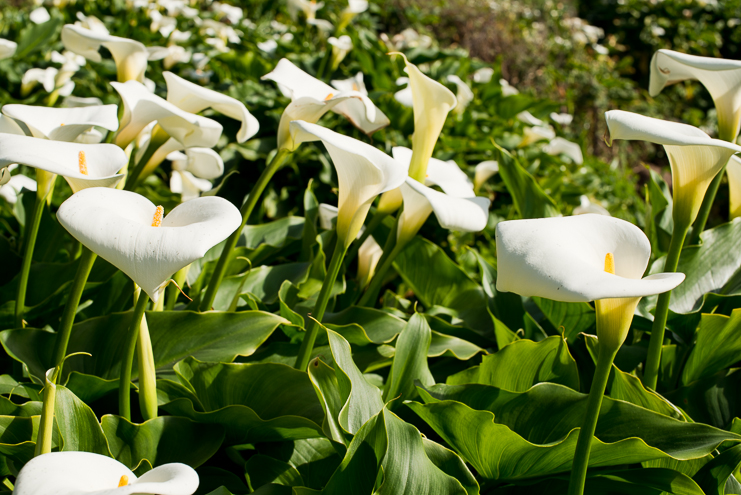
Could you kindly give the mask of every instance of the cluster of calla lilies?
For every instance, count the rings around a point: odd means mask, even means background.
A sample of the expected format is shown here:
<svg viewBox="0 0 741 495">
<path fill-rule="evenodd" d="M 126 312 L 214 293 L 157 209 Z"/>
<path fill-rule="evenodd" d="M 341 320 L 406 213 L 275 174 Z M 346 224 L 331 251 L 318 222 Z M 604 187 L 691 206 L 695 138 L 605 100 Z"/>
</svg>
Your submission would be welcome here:
<svg viewBox="0 0 741 495">
<path fill-rule="evenodd" d="M 135 303 L 119 382 L 119 410 L 122 417 L 131 420 L 130 385 L 133 362 L 139 347 L 139 402 L 144 419 L 157 417 L 155 367 L 144 313 L 150 301 L 157 309 L 165 306 L 164 288 L 172 281 L 182 280 L 190 265 L 226 239 L 208 284 L 197 304 L 200 311 L 210 311 L 242 231 L 272 177 L 304 142 L 322 141 L 338 174 L 338 204 L 320 207 L 323 226 L 336 228 L 336 244 L 294 367 L 307 369 L 333 286 L 346 258 L 360 254 L 358 279 L 364 291 L 358 305 L 373 306 L 396 257 L 405 249 L 433 212 L 442 228 L 464 232 L 482 231 L 488 223 L 489 199 L 475 195 L 484 181 L 498 170 L 496 162 L 479 163 L 473 184 L 456 164 L 431 157 L 448 114 L 471 100 L 470 88 L 458 78 L 449 80 L 458 87 L 458 96 L 404 59 L 415 128 L 411 148 L 394 147 L 390 156 L 373 146 L 316 124 L 325 113 L 335 111 L 369 136 L 391 122 L 369 97 L 361 75 L 328 85 L 283 58 L 263 79 L 273 81 L 291 101 L 280 118 L 276 151 L 240 209 L 220 197 L 199 195 L 212 187 L 209 180 L 221 176 L 225 166 L 213 148 L 223 132 L 220 123 L 198 114 L 208 108 L 242 123 L 236 138 L 241 143 L 258 133 L 259 123 L 239 101 L 166 72 L 167 98 L 156 96 L 145 84 L 146 62 L 160 56 L 139 42 L 101 33 L 80 25 L 65 25 L 61 37 L 68 51 L 97 62 L 101 45 L 110 51 L 116 63 L 119 82 L 111 82 L 124 104 L 119 119 L 117 106 L 79 100 L 77 106 L 59 109 L 6 104 L 0 116 L 0 164 L 3 180 L 17 190 L 36 190 L 36 205 L 28 220 L 15 311 L 16 327 L 24 327 L 25 296 L 41 213 L 50 200 L 57 175 L 64 177 L 73 193 L 56 212 L 60 224 L 82 245 L 77 272 L 62 317 L 54 354 L 55 367 L 48 371 L 36 457 L 21 470 L 14 489 L 18 495 L 56 493 L 146 493 L 190 495 L 198 488 L 198 477 L 191 468 L 178 464 L 163 465 L 139 477 L 115 460 L 89 453 L 51 453 L 55 380 L 61 375 L 74 320 L 84 287 L 97 255 L 114 265 L 135 282 Z M 640 228 L 582 204 L 585 214 L 570 217 L 504 221 L 497 224 L 498 290 L 568 302 L 595 302 L 599 348 L 596 372 L 574 456 L 570 493 L 582 494 L 598 414 L 613 361 L 627 335 L 640 298 L 659 294 L 643 382 L 654 389 L 671 291 L 685 279 L 676 270 L 680 252 L 691 228 L 690 242 L 698 241 L 727 163 L 729 175 L 741 173 L 740 146 L 735 144 L 741 120 L 741 63 L 695 57 L 661 49 L 653 58 L 650 93 L 656 94 L 666 85 L 690 78 L 702 81 L 716 101 L 720 140 L 696 128 L 616 110 L 606 114 L 610 140 L 644 140 L 664 146 L 672 168 L 674 232 L 663 272 L 644 277 L 651 253 L 650 242 Z M 166 159 L 173 162 L 172 190 L 181 193 L 184 202 L 168 213 L 134 190 Z M 527 112 L 517 117 L 530 125 L 521 146 L 548 139 L 548 153 L 569 155 L 580 164 L 581 152 Z M 371 234 L 389 215 L 396 215 L 395 226 L 382 248 Z M 336 67 L 350 48 L 342 37 L 333 42 L 332 67 Z M 292 8 L 304 10 L 310 21 L 321 4 L 295 1 Z M 10 170 L 17 164 L 36 169 L 36 181 Z M 368 4 L 355 1 L 341 22 L 347 22 Z M 741 197 L 731 193 L 732 215 L 741 214 Z M 47 478 L 58 472 L 66 472 L 49 492 Z M 368 219 L 375 198 L 378 206 Z"/>
</svg>

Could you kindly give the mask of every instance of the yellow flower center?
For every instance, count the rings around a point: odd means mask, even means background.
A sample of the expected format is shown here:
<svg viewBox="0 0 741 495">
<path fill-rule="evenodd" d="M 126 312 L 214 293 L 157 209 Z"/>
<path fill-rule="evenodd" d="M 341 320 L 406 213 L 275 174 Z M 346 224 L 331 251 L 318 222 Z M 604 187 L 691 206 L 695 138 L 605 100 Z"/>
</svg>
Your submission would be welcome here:
<svg viewBox="0 0 741 495">
<path fill-rule="evenodd" d="M 163 220 L 164 210 L 163 206 L 157 206 L 154 214 L 153 219 L 151 226 L 153 227 L 157 227 L 161 226 L 162 218 Z"/>
<path fill-rule="evenodd" d="M 86 161 L 86 156 L 84 151 L 80 151 L 78 154 L 78 160 L 79 172 L 83 175 L 88 175 L 88 171 Z"/>
<path fill-rule="evenodd" d="M 353 83 L 352 87 L 353 91 L 359 91 L 359 88 L 357 84 L 355 83 Z"/>
<path fill-rule="evenodd" d="M 611 274 L 615 274 L 615 266 L 614 255 L 611 253 L 607 253 L 605 257 L 604 267 L 604 271 Z"/>
<path fill-rule="evenodd" d="M 128 476 L 126 475 L 122 475 L 119 481 L 118 486 L 119 487 L 123 487 L 128 485 L 129 483 Z"/>
<path fill-rule="evenodd" d="M 325 98 L 324 101 L 327 101 L 331 99 L 334 95 L 333 93 L 329 93 Z"/>
</svg>

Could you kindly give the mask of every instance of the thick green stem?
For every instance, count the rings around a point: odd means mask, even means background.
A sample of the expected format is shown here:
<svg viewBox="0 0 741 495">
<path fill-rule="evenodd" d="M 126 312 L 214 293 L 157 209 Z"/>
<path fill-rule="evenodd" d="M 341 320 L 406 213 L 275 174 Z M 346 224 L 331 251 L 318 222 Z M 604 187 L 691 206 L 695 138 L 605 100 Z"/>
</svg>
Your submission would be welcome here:
<svg viewBox="0 0 741 495">
<path fill-rule="evenodd" d="M 26 294 L 34 250 L 43 210 L 45 203 L 45 198 L 37 195 L 35 206 L 31 217 L 27 219 L 28 224 L 27 233 L 27 237 L 24 242 L 23 259 L 17 290 L 15 313 L 15 328 L 21 328 L 24 326 L 23 321 Z"/>
<path fill-rule="evenodd" d="M 384 255 L 389 252 L 389 255 L 384 259 L 379 260 L 379 265 L 366 291 L 363 295 L 358 304 L 358 306 L 373 306 L 377 298 L 384 281 L 387 272 L 391 267 L 395 259 L 402 250 L 406 247 L 407 242 L 397 242 L 393 249 L 390 252 L 384 247 Z"/>
<path fill-rule="evenodd" d="M 320 325 L 316 322 L 321 322 L 334 284 L 340 269 L 342 262 L 347 250 L 344 243 L 344 240 L 338 237 L 336 245 L 321 289 L 312 315 L 314 319 L 310 322 L 299 351 L 295 366 L 296 369 L 303 370 L 307 369 Z"/>
<path fill-rule="evenodd" d="M 353 242 L 345 258 L 345 267 L 349 266 L 351 262 L 355 259 L 361 246 L 373 233 L 388 215 L 388 213 L 376 212 L 364 230 L 360 238 Z"/>
<path fill-rule="evenodd" d="M 664 337 L 665 328 L 668 316 L 669 306 L 671 295 L 671 290 L 659 295 L 655 311 L 646 363 L 644 370 L 643 383 L 646 388 L 656 389 L 659 368 Z M 675 224 L 669 248 L 664 266 L 664 272 L 675 272 L 677 268 L 683 244 L 689 227 L 679 224 Z"/>
<path fill-rule="evenodd" d="M 60 375 L 53 369 L 46 372 L 46 381 L 43 393 L 43 403 L 36 443 L 34 456 L 50 453 L 52 449 L 53 427 L 55 412 L 56 384 L 56 378 Z"/>
<path fill-rule="evenodd" d="M 200 311 L 206 311 L 211 309 L 217 292 L 226 272 L 231 254 L 237 243 L 242 231 L 268 183 L 283 164 L 290 152 L 281 147 L 262 173 L 253 187 L 246 202 L 241 206 L 242 221 L 240 226 L 227 240 L 199 306 Z"/>
<path fill-rule="evenodd" d="M 174 309 L 180 292 L 186 281 L 191 265 L 189 264 L 174 274 L 173 278 L 177 286 L 175 284 L 171 284 L 167 287 L 166 294 L 166 299 L 165 310 L 170 311 Z"/>
<path fill-rule="evenodd" d="M 87 248 L 83 247 L 74 281 L 63 312 L 54 350 L 54 364 L 58 367 L 60 376 L 62 371 L 63 362 L 66 355 L 67 349 L 74 321 L 83 291 L 97 255 Z"/>
<path fill-rule="evenodd" d="M 121 366 L 121 371 L 119 383 L 119 415 L 131 421 L 130 392 L 131 373 L 138 340 L 140 324 L 146 308 L 149 298 L 146 293 L 142 293 L 137 300 L 134 310 L 129 332 L 127 344 Z"/>
<path fill-rule="evenodd" d="M 592 440 L 595 432 L 602 401 L 614 358 L 617 353 L 617 349 L 610 349 L 606 346 L 600 345 L 596 369 L 588 398 L 586 414 L 583 425 L 579 433 L 572 466 L 568 495 L 582 495 L 587 472 Z"/>
<path fill-rule="evenodd" d="M 694 245 L 699 244 L 701 234 L 704 230 L 715 198 L 725 171 L 725 166 L 714 178 L 709 185 L 704 197 L 699 211 L 693 226 L 692 231 L 688 240 L 688 245 Z"/>
<path fill-rule="evenodd" d="M 141 175 L 148 162 L 156 152 L 169 138 L 167 134 L 156 127 L 152 131 L 149 144 L 144 154 L 133 169 L 131 169 L 129 174 L 126 179 L 124 190 L 133 191 L 138 184 Z M 132 151 L 132 161 L 136 154 L 134 149 Z"/>
</svg>

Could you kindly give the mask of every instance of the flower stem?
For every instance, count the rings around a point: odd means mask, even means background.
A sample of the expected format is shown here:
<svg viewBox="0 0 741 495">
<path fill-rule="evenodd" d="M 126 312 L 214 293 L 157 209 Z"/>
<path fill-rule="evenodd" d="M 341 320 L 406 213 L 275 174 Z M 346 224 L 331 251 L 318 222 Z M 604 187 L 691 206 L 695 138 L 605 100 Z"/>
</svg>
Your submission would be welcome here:
<svg viewBox="0 0 741 495">
<path fill-rule="evenodd" d="M 402 217 L 400 212 L 389 234 L 383 247 L 383 254 L 378 263 L 378 266 L 370 282 L 368 287 L 358 303 L 358 306 L 372 306 L 376 300 L 386 274 L 396 257 L 406 245 L 406 242 L 399 243 L 397 239 L 397 230 L 399 219 Z"/>
<path fill-rule="evenodd" d="M 199 306 L 200 311 L 206 311 L 211 309 L 219 287 L 227 270 L 230 256 L 237 243 L 243 229 L 262 194 L 267 185 L 273 176 L 281 167 L 290 153 L 287 149 L 280 148 L 260 176 L 250 192 L 248 199 L 241 207 L 242 221 L 240 226 L 227 240 L 220 257 L 215 267 L 207 288 Z"/>
<path fill-rule="evenodd" d="M 43 392 L 43 403 L 36 443 L 34 456 L 50 453 L 52 448 L 53 427 L 55 412 L 56 386 L 56 380 L 59 374 L 56 370 L 52 369 L 46 372 L 45 386 Z"/>
<path fill-rule="evenodd" d="M 37 195 L 35 205 L 31 217 L 27 218 L 28 226 L 26 233 L 27 237 L 24 242 L 23 255 L 23 260 L 17 289 L 15 313 L 15 328 L 21 328 L 24 326 L 23 321 L 25 306 L 25 301 L 32 260 L 37 236 L 41 220 L 43 209 L 46 202 L 44 197 Z"/>
<path fill-rule="evenodd" d="M 180 292 L 178 287 L 182 288 L 187 278 L 191 266 L 190 264 L 177 271 L 173 277 L 174 280 L 177 285 L 171 284 L 167 287 L 166 294 L 167 298 L 165 306 L 165 310 L 170 311 L 174 309 Z"/>
<path fill-rule="evenodd" d="M 54 350 L 54 363 L 59 369 L 59 375 L 61 376 L 62 368 L 74 321 L 82 294 L 86 283 L 97 256 L 94 252 L 83 246 L 76 274 L 63 312 Z"/>
<path fill-rule="evenodd" d="M 126 179 L 124 190 L 133 191 L 138 184 L 141 175 L 148 162 L 160 147 L 169 139 L 169 135 L 165 132 L 157 125 L 152 131 L 150 141 L 145 152 L 134 168 L 130 172 Z M 132 150 L 132 160 L 136 154 L 135 150 Z"/>
<path fill-rule="evenodd" d="M 128 337 L 127 345 L 121 366 L 121 371 L 119 383 L 119 415 L 131 421 L 130 394 L 130 387 L 132 366 L 138 340 L 140 324 L 144 314 L 149 298 L 146 293 L 141 293 L 137 301 L 134 309 Z"/>
<path fill-rule="evenodd" d="M 659 295 L 655 311 L 646 363 L 644 370 L 643 382 L 644 386 L 655 390 L 656 388 L 662 348 L 666 323 L 668 315 L 671 291 Z M 688 229 L 688 225 L 675 224 L 669 248 L 664 266 L 664 272 L 675 272 L 677 268 L 682 248 Z"/>
<path fill-rule="evenodd" d="M 137 354 L 139 374 L 139 396 L 140 410 L 144 421 L 158 417 L 158 409 L 156 385 L 156 371 L 150 335 L 147 322 L 146 315 L 143 315 L 139 329 L 138 336 Z"/>
<path fill-rule="evenodd" d="M 345 258 L 345 265 L 347 268 L 357 255 L 359 250 L 362 245 L 373 233 L 388 215 L 388 213 L 376 212 L 364 230 L 360 238 L 353 242 L 350 249 L 349 249 Z"/>
<path fill-rule="evenodd" d="M 595 372 L 588 399 L 584 422 L 580 430 L 575 451 L 568 491 L 568 495 L 583 495 L 584 485 L 586 477 L 592 441 L 596 428 L 602 401 L 614 358 L 617 353 L 617 349 L 611 349 L 604 345 L 599 345 L 599 353 Z"/>
<path fill-rule="evenodd" d="M 694 245 L 699 244 L 701 234 L 704 230 L 715 198 L 721 182 L 725 169 L 725 165 L 718 174 L 712 180 L 707 190 L 695 221 L 688 241 L 688 245 Z"/>
<path fill-rule="evenodd" d="M 314 319 L 310 322 L 299 351 L 295 366 L 296 369 L 303 370 L 307 369 L 319 327 L 317 322 L 321 322 L 334 284 L 341 267 L 343 259 L 347 251 L 343 240 L 338 236 L 335 248 L 312 315 Z"/>
</svg>

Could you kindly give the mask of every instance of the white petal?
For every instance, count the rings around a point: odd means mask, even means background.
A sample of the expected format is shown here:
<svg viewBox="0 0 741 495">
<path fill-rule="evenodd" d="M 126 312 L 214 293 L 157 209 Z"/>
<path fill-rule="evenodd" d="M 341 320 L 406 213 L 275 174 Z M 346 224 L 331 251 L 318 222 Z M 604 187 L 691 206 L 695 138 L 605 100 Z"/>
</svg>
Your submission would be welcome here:
<svg viewBox="0 0 741 495">
<path fill-rule="evenodd" d="M 19 163 L 64 176 L 74 192 L 91 187 L 110 187 L 118 183 L 123 176 L 116 173 L 128 162 L 126 155 L 119 147 L 111 144 L 91 144 L 69 143 L 9 134 L 0 134 L 0 167 L 13 163 Z M 84 153 L 88 175 L 80 173 L 80 152 Z"/>
<path fill-rule="evenodd" d="M 583 163 L 583 156 L 581 147 L 577 144 L 560 137 L 556 137 L 549 142 L 543 149 L 543 150 L 550 155 L 558 155 L 562 154 L 567 156 L 575 163 L 579 165 Z"/>
<path fill-rule="evenodd" d="M 0 39 L 0 60 L 11 57 L 14 55 L 17 48 L 17 43 L 13 42 L 6 39 Z"/>
<path fill-rule="evenodd" d="M 365 220 L 370 205 L 377 195 L 401 185 L 408 173 L 404 166 L 373 146 L 335 132 L 318 125 L 295 120 L 291 125 L 291 131 L 294 141 L 311 141 L 322 140 L 329 153 L 337 172 L 339 189 L 337 231 L 338 236 L 345 241 L 347 246 L 356 237 Z"/>
<path fill-rule="evenodd" d="M 0 114 L 0 133 L 7 134 L 25 135 L 24 131 L 20 127 L 14 120 L 4 115 Z"/>
<path fill-rule="evenodd" d="M 172 193 L 179 194 L 183 194 L 183 178 L 180 170 L 173 169 L 170 179 L 170 188 Z"/>
<path fill-rule="evenodd" d="M 336 219 L 338 215 L 338 208 L 334 206 L 325 203 L 321 203 L 318 208 L 318 215 L 320 228 L 326 230 L 330 230 L 335 227 Z"/>
<path fill-rule="evenodd" d="M 369 94 L 364 83 L 364 76 L 362 72 L 358 72 L 355 76 L 348 79 L 342 80 L 332 80 L 331 85 L 336 89 L 341 92 L 357 91 L 365 95 Z"/>
<path fill-rule="evenodd" d="M 281 59 L 276 66 L 275 69 L 261 78 L 263 80 L 271 80 L 277 83 L 283 88 L 289 92 L 288 96 L 293 100 L 308 96 L 318 100 L 325 100 L 329 95 L 337 92 L 332 87 L 317 79 L 300 69 L 287 59 Z"/>
<path fill-rule="evenodd" d="M 262 42 L 256 44 L 257 48 L 269 54 L 273 54 L 278 48 L 278 42 L 273 39 L 269 39 Z"/>
<path fill-rule="evenodd" d="M 96 32 L 80 26 L 67 24 L 63 27 L 61 37 L 64 44 L 67 49 L 84 57 L 89 60 L 100 62 L 101 58 L 98 50 L 101 45 L 110 51 L 116 63 L 119 81 L 125 81 L 134 80 L 142 82 L 144 78 L 149 54 L 143 44 L 137 41 Z"/>
<path fill-rule="evenodd" d="M 86 98 L 82 97 L 68 96 L 63 101 L 62 106 L 67 108 L 80 107 L 94 106 L 103 105 L 103 101 L 96 97 L 90 97 Z"/>
<path fill-rule="evenodd" d="M 189 201 L 200 196 L 202 192 L 209 191 L 213 186 L 209 180 L 196 178 L 192 173 L 185 171 L 179 173 L 182 180 L 182 187 L 181 198 L 182 202 Z"/>
<path fill-rule="evenodd" d="M 91 130 L 84 132 L 77 137 L 74 142 L 82 143 L 87 144 L 97 144 L 103 142 L 104 135 L 98 130 L 93 128 Z"/>
<path fill-rule="evenodd" d="M 246 108 L 244 104 L 234 98 L 230 97 L 188 81 L 166 70 L 163 74 L 166 80 L 168 90 L 167 101 L 188 112 L 197 113 L 208 108 L 212 108 L 226 116 L 242 122 L 242 125 L 237 135 L 237 141 L 241 143 L 255 135 L 259 129 L 259 122 Z"/>
<path fill-rule="evenodd" d="M 76 193 L 60 206 L 57 216 L 61 224 L 81 243 L 128 275 L 156 302 L 159 295 L 158 290 L 173 273 L 205 255 L 206 251 L 228 237 L 241 224 L 241 215 L 236 207 L 226 200 L 218 197 L 203 197 L 179 205 L 164 218 L 160 227 L 151 227 L 156 206 L 144 197 L 132 192 L 114 189 L 92 188 Z"/>
<path fill-rule="evenodd" d="M 14 205 L 17 201 L 17 197 L 20 192 L 24 188 L 30 191 L 37 191 L 37 185 L 36 181 L 22 174 L 12 175 L 9 181 L 0 187 L 0 197 L 4 198 L 9 203 Z"/>
<path fill-rule="evenodd" d="M 348 35 L 343 35 L 338 38 L 334 37 L 330 37 L 328 40 L 328 43 L 339 50 L 344 51 L 350 51 L 353 47 L 352 39 Z"/>
<path fill-rule="evenodd" d="M 545 124 L 543 121 L 537 118 L 527 111 L 523 111 L 518 113 L 516 117 L 522 122 L 531 126 L 544 126 Z"/>
<path fill-rule="evenodd" d="M 409 108 L 413 108 L 413 98 L 411 86 L 407 86 L 407 87 L 399 91 L 394 94 L 394 98 L 401 104 Z"/>
<path fill-rule="evenodd" d="M 133 482 L 126 486 L 110 490 L 91 492 L 85 495 L 138 495 L 142 494 L 153 495 L 191 495 L 197 490 L 199 483 L 199 478 L 196 472 L 189 466 L 178 463 L 172 463 L 159 466 L 144 474 Z"/>
<path fill-rule="evenodd" d="M 32 11 L 29 15 L 30 20 L 36 24 L 42 24 L 46 22 L 51 18 L 49 13 L 46 8 L 42 7 L 38 7 Z"/>
<path fill-rule="evenodd" d="M 16 104 L 9 104 L 2 107 L 3 114 L 25 124 L 29 129 L 34 137 L 47 138 L 52 140 L 72 142 L 82 133 L 88 131 L 94 126 L 101 127 L 114 132 L 118 128 L 117 105 L 92 106 L 68 108 L 58 108 Z"/>
<path fill-rule="evenodd" d="M 221 176 L 224 171 L 224 165 L 223 160 L 217 152 L 209 148 L 187 148 L 186 153 L 188 161 L 187 170 L 197 177 L 204 179 L 215 179 Z"/>
<path fill-rule="evenodd" d="M 448 75 L 447 80 L 455 84 L 457 88 L 457 93 L 456 95 L 457 103 L 456 109 L 460 114 L 466 106 L 474 99 L 474 94 L 470 88 L 459 76 L 455 75 Z"/>
<path fill-rule="evenodd" d="M 734 154 L 728 162 L 726 170 L 728 175 L 730 207 L 730 218 L 732 219 L 741 216 L 741 158 Z"/>
<path fill-rule="evenodd" d="M 487 160 L 476 165 L 475 170 L 474 184 L 474 188 L 477 192 L 481 187 L 490 177 L 499 172 L 498 162 L 493 160 Z"/>
<path fill-rule="evenodd" d="M 520 148 L 542 140 L 552 140 L 555 136 L 555 131 L 550 126 L 544 127 L 539 126 L 537 127 L 526 127 L 523 132 L 523 139 L 518 145 Z"/>
<path fill-rule="evenodd" d="M 489 67 L 485 67 L 479 69 L 474 72 L 473 77 L 474 82 L 481 83 L 489 83 L 491 80 L 494 73 L 494 69 Z"/>
<path fill-rule="evenodd" d="M 146 48 L 147 52 L 147 59 L 150 61 L 154 61 L 161 60 L 168 56 L 170 52 L 169 47 L 151 46 Z"/>
<path fill-rule="evenodd" d="M 505 221 L 497 224 L 496 233 L 498 268 L 497 289 L 506 292 L 514 292 L 524 296 L 535 296 L 569 302 L 583 302 L 607 298 L 637 297 L 661 293 L 673 289 L 685 278 L 683 273 L 663 273 L 641 279 L 650 258 L 650 242 L 640 229 L 626 221 L 600 215 L 588 214 L 569 217 Z M 613 253 L 616 275 L 604 272 L 604 264 L 607 253 Z"/>
<path fill-rule="evenodd" d="M 576 207 L 573 211 L 573 215 L 577 215 L 593 213 L 602 215 L 611 216 L 608 210 L 596 203 L 591 202 L 589 198 L 585 194 L 580 197 L 580 206 Z"/>
<path fill-rule="evenodd" d="M 573 115 L 565 113 L 558 113 L 552 112 L 550 115 L 551 120 L 559 124 L 564 125 L 570 125 L 573 120 Z"/>
<path fill-rule="evenodd" d="M 117 144 L 125 148 L 145 126 L 156 120 L 161 127 L 173 138 L 186 147 L 205 147 L 210 148 L 216 145 L 222 131 L 222 126 L 216 121 L 182 110 L 173 104 L 149 92 L 142 84 L 135 81 L 129 81 L 125 83 L 110 83 L 121 96 L 124 104 L 124 110 L 121 122 L 121 128 L 116 139 Z"/>
<path fill-rule="evenodd" d="M 428 162 L 426 184 L 439 186 L 447 195 L 455 197 L 471 197 L 475 196 L 471 182 L 467 175 L 458 166 L 454 161 L 443 161 L 432 157 Z M 404 147 L 395 147 L 391 149 L 393 158 L 408 167 L 412 156 L 412 150 Z"/>
<path fill-rule="evenodd" d="M 366 238 L 366 239 L 360 247 L 358 251 L 358 265 L 357 276 L 359 284 L 362 287 L 366 286 L 374 274 L 378 263 L 383 254 L 383 250 L 380 245 L 376 242 L 372 235 Z"/>
<path fill-rule="evenodd" d="M 643 140 L 658 144 L 683 146 L 692 145 L 710 145 L 729 148 L 739 152 L 741 148 L 728 142 L 714 139 L 698 128 L 685 124 L 657 119 L 630 112 L 618 110 L 612 110 L 605 113 L 605 117 L 609 132 L 609 145 L 613 139 L 634 140 Z"/>
<path fill-rule="evenodd" d="M 366 11 L 369 6 L 369 2 L 366 0 L 348 0 L 348 6 L 346 10 L 351 13 L 356 15 Z"/>
</svg>

